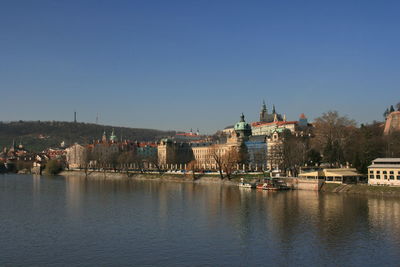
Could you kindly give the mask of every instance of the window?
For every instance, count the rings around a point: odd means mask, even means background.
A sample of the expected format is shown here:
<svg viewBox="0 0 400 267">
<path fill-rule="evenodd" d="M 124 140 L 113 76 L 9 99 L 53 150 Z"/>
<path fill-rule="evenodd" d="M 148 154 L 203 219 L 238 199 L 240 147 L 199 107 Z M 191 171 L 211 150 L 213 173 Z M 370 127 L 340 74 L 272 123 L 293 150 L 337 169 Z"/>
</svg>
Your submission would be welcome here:
<svg viewBox="0 0 400 267">
<path fill-rule="evenodd" d="M 400 180 L 400 175 L 398 175 L 397 178 L 397 180 Z"/>
<path fill-rule="evenodd" d="M 390 179 L 393 180 L 394 180 L 394 175 L 390 175 Z"/>
<path fill-rule="evenodd" d="M 383 174 L 387 174 L 387 171 L 383 171 Z"/>
<path fill-rule="evenodd" d="M 380 175 L 376 175 L 376 179 L 380 179 Z"/>
<path fill-rule="evenodd" d="M 377 174 L 380 174 L 380 171 L 378 169 Z"/>
<path fill-rule="evenodd" d="M 390 171 L 390 174 L 394 174 L 394 171 Z"/>
<path fill-rule="evenodd" d="M 384 175 L 384 179 L 387 179 L 387 175 Z"/>
<path fill-rule="evenodd" d="M 372 174 L 373 174 L 373 170 L 370 170 L 369 173 Z"/>
<path fill-rule="evenodd" d="M 369 177 L 370 179 L 374 179 L 374 175 L 370 175 Z"/>
</svg>

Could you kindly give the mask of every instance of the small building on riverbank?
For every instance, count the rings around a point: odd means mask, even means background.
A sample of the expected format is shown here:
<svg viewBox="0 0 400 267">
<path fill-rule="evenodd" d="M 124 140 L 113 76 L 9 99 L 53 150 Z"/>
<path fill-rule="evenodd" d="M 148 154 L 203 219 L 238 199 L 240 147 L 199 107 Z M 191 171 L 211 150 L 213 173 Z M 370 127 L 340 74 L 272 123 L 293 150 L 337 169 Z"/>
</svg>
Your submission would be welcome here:
<svg viewBox="0 0 400 267">
<path fill-rule="evenodd" d="M 371 165 L 368 168 L 368 185 L 383 185 L 396 186 L 400 186 L 400 158 L 378 158 L 373 160 Z"/>
<path fill-rule="evenodd" d="M 350 168 L 331 168 L 333 169 L 326 168 L 328 169 L 323 169 L 309 172 L 305 172 L 298 175 L 302 178 L 313 179 L 321 179 L 325 181 L 327 183 L 340 183 L 340 184 L 344 183 L 348 184 L 349 183 L 356 183 L 360 181 L 361 181 L 363 176 L 356 171 L 356 169 Z"/>
</svg>

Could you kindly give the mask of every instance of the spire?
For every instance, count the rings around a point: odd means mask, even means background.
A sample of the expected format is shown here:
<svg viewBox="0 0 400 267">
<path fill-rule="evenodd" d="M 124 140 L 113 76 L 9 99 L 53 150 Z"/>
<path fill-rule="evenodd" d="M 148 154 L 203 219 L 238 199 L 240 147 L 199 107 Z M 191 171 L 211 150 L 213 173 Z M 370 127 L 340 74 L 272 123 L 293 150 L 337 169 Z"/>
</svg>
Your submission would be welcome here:
<svg viewBox="0 0 400 267">
<path fill-rule="evenodd" d="M 115 142 L 117 141 L 117 135 L 116 137 L 114 129 L 113 127 L 112 132 L 110 137 L 110 141 L 114 143 Z"/>
<path fill-rule="evenodd" d="M 263 100 L 263 104 L 262 109 L 266 111 L 267 107 L 266 109 L 266 105 L 265 100 Z"/>
<path fill-rule="evenodd" d="M 284 114 L 283 117 L 283 121 L 287 122 L 286 121 L 286 114 Z"/>
<path fill-rule="evenodd" d="M 277 114 L 275 112 L 274 114 L 274 122 L 277 122 L 278 120 Z"/>
<path fill-rule="evenodd" d="M 272 113 L 275 114 L 276 114 L 275 104 L 274 106 L 273 104 L 273 108 Z"/>
<path fill-rule="evenodd" d="M 102 142 L 105 143 L 107 142 L 106 132 L 104 130 L 102 137 Z"/>
</svg>

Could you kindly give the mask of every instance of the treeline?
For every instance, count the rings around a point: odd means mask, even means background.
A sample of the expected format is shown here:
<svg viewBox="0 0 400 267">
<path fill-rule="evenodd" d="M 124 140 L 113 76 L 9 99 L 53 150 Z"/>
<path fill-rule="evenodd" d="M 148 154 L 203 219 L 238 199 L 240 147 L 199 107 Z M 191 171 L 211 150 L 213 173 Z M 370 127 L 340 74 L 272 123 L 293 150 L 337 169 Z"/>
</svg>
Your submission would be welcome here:
<svg viewBox="0 0 400 267">
<path fill-rule="evenodd" d="M 382 157 L 400 157 L 400 132 L 394 132 L 388 135 L 383 135 L 384 123 L 380 122 L 374 122 L 366 125 L 362 124 L 358 127 L 355 121 L 349 119 L 345 116 L 341 116 L 335 111 L 330 111 L 315 120 L 312 134 L 304 136 L 295 136 L 287 133 L 284 139 L 282 152 L 283 160 L 281 167 L 282 170 L 290 171 L 295 174 L 299 171 L 299 167 L 307 165 L 309 166 L 318 165 L 324 163 L 331 167 L 337 168 L 341 167 L 350 166 L 355 168 L 360 172 L 366 174 L 367 168 L 375 158 Z"/>
<path fill-rule="evenodd" d="M 13 141 L 18 145 L 20 141 L 24 144 L 25 148 L 33 152 L 39 152 L 50 147 L 58 147 L 63 140 L 68 145 L 78 142 L 82 144 L 86 144 L 100 138 L 105 130 L 108 138 L 110 136 L 112 129 L 119 138 L 135 141 L 156 141 L 166 136 L 174 135 L 175 131 L 164 131 L 148 129 L 121 127 L 117 127 L 87 123 L 81 123 L 54 121 L 14 121 L 12 122 L 0 122 L 0 148 L 5 147 L 10 147 Z"/>
</svg>

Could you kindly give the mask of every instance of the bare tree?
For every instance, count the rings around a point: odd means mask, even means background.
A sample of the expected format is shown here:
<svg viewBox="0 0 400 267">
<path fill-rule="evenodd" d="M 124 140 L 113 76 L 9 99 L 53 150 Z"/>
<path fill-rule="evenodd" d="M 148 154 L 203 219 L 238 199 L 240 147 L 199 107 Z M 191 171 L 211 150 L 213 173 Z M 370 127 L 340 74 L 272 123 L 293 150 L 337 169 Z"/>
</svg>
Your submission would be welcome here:
<svg viewBox="0 0 400 267">
<path fill-rule="evenodd" d="M 194 181 L 196 178 L 195 174 L 197 163 L 197 161 L 195 160 L 190 161 L 187 165 L 187 169 L 191 171 L 192 173 L 192 177 Z"/>
<path fill-rule="evenodd" d="M 354 120 L 350 120 L 345 116 L 339 116 L 338 111 L 330 111 L 324 114 L 320 117 L 315 120 L 314 126 L 314 130 L 315 138 L 313 138 L 313 147 L 318 151 L 322 152 L 324 161 L 329 162 L 331 167 L 335 166 L 336 167 L 345 162 L 344 153 L 344 149 L 349 141 L 350 132 L 355 128 L 356 124 Z"/>
<path fill-rule="evenodd" d="M 241 156 L 238 148 L 234 147 L 231 147 L 227 149 L 223 155 L 222 158 L 223 169 L 225 173 L 227 178 L 230 179 L 233 171 L 235 167 L 241 160 Z"/>
<path fill-rule="evenodd" d="M 224 152 L 222 148 L 221 148 L 217 145 L 213 145 L 210 150 L 210 155 L 214 160 L 217 168 L 220 175 L 220 178 L 223 179 L 223 158 Z"/>
</svg>

